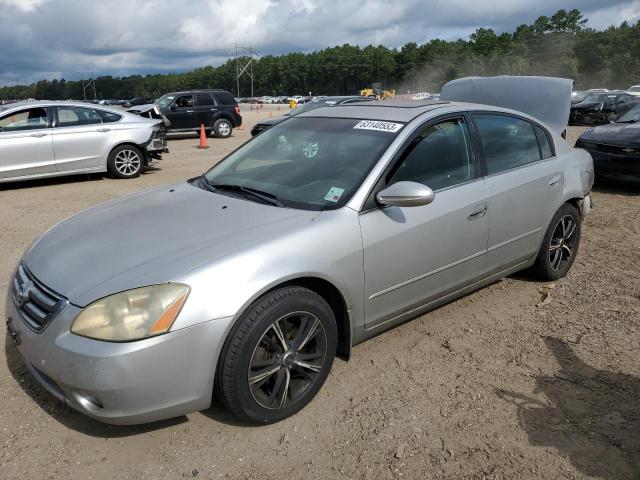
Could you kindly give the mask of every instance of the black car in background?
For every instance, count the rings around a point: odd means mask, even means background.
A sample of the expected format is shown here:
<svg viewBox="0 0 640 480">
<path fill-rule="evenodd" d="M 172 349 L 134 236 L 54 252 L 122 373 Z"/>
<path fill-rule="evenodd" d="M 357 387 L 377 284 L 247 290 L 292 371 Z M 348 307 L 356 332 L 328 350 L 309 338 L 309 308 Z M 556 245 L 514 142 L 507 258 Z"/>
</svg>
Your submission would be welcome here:
<svg viewBox="0 0 640 480">
<path fill-rule="evenodd" d="M 241 127 L 242 121 L 239 107 L 233 95 L 225 90 L 215 89 L 205 89 L 168 93 L 157 99 L 153 104 L 145 105 L 127 110 L 131 113 L 151 117 L 164 118 L 168 132 L 185 132 L 192 131 L 199 132 L 200 126 L 203 124 L 207 135 L 214 133 L 216 137 L 225 138 L 231 136 L 233 128 Z"/>
<path fill-rule="evenodd" d="M 262 120 L 255 124 L 251 131 L 251 135 L 255 136 L 264 131 L 292 117 L 308 111 L 323 107 L 330 106 L 368 101 L 374 100 L 371 98 L 360 96 L 329 96 L 308 101 L 299 106 L 287 113 L 278 117 Z"/>
<path fill-rule="evenodd" d="M 623 115 L 631 109 L 640 103 L 640 98 L 634 96 L 624 92 L 608 92 L 604 93 L 593 93 L 585 98 L 584 100 L 571 106 L 569 122 L 570 125 L 602 125 L 616 120 L 619 116 Z"/>
<path fill-rule="evenodd" d="M 596 127 L 585 131 L 576 142 L 575 147 L 587 150 L 593 158 L 596 177 L 610 179 L 640 182 L 640 105 L 636 105 L 633 109 L 618 118 L 615 123 Z"/>
<path fill-rule="evenodd" d="M 136 97 L 131 99 L 123 101 L 122 105 L 124 108 L 128 108 L 132 107 L 137 106 L 153 103 L 153 99 L 149 97 Z"/>
</svg>

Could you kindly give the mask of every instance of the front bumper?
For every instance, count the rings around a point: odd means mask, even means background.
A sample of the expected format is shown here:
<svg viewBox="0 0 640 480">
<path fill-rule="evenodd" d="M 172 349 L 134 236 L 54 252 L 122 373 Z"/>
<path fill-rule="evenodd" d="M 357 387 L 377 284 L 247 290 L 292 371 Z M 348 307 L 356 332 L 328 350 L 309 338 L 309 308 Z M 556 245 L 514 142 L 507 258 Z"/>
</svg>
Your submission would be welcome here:
<svg viewBox="0 0 640 480">
<path fill-rule="evenodd" d="M 636 153 L 632 154 L 617 153 L 611 152 L 605 152 L 588 148 L 581 146 L 580 148 L 587 150 L 591 155 L 593 159 L 595 173 L 597 177 L 608 178 L 614 180 L 620 180 L 632 182 L 640 182 L 640 154 Z"/>
<path fill-rule="evenodd" d="M 105 423 L 116 424 L 137 424 L 165 419 L 208 408 L 211 402 L 216 364 L 227 331 L 232 321 L 232 317 L 207 321 L 197 325 L 140 341 L 119 343 L 97 341 L 72 334 L 69 327 L 81 309 L 69 304 L 40 334 L 26 327 L 10 293 L 6 305 L 6 314 L 9 330 L 26 365 L 37 381 L 54 396 L 80 412 Z"/>
</svg>

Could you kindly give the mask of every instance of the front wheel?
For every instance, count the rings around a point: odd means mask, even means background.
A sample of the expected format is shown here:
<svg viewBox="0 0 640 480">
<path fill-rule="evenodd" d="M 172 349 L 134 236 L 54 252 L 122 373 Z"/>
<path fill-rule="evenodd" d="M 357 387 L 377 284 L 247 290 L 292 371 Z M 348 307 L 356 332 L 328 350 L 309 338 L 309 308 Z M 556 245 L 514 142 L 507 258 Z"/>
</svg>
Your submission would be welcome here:
<svg viewBox="0 0 640 480">
<path fill-rule="evenodd" d="M 334 360 L 337 343 L 337 328 L 333 312 L 325 300 L 313 291 L 300 287 L 286 287 L 273 292 L 256 301 L 238 321 L 229 335 L 221 354 L 216 376 L 216 392 L 223 402 L 236 416 L 249 423 L 272 423 L 291 416 L 310 402 L 325 382 Z"/>
<path fill-rule="evenodd" d="M 107 163 L 109 172 L 115 177 L 121 179 L 134 178 L 140 175 L 143 168 L 143 157 L 141 152 L 138 148 L 131 145 L 122 145 L 113 149 L 109 155 Z"/>
<path fill-rule="evenodd" d="M 227 138 L 231 136 L 232 131 L 232 127 L 231 123 L 228 119 L 222 118 L 215 121 L 213 127 L 214 132 L 216 137 L 223 138 Z"/>
<path fill-rule="evenodd" d="M 532 273 L 537 277 L 544 280 L 556 280 L 565 276 L 575 260 L 579 247 L 581 235 L 581 219 L 578 209 L 570 204 L 565 204 L 556 213 L 549 226 L 532 269 Z"/>
</svg>

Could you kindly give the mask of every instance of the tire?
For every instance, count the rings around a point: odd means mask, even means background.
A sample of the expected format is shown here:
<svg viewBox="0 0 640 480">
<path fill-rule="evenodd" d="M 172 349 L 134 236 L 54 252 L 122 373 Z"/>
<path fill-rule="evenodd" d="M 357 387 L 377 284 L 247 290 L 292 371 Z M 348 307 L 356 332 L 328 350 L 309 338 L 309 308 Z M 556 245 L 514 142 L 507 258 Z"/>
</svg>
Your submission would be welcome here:
<svg viewBox="0 0 640 480">
<path fill-rule="evenodd" d="M 305 288 L 292 286 L 279 289 L 267 294 L 252 304 L 236 323 L 229 335 L 222 350 L 216 374 L 215 392 L 224 405 L 239 418 L 247 423 L 264 424 L 276 422 L 296 413 L 311 401 L 323 385 L 332 367 L 337 345 L 337 328 L 333 312 L 325 300 L 314 292 Z"/>
<path fill-rule="evenodd" d="M 228 119 L 224 118 L 220 118 L 214 122 L 213 127 L 213 131 L 216 137 L 221 138 L 227 138 L 231 136 L 233 127 L 231 123 Z"/>
<path fill-rule="evenodd" d="M 570 204 L 564 204 L 553 217 L 544 238 L 535 262 L 531 269 L 532 274 L 540 280 L 556 280 L 565 276 L 572 266 L 578 251 L 581 235 L 581 219 L 578 209 Z"/>
<path fill-rule="evenodd" d="M 125 179 L 138 177 L 143 169 L 144 161 L 143 155 L 139 148 L 132 145 L 120 145 L 112 150 L 109 155 L 107 164 L 109 172 L 116 178 Z"/>
</svg>

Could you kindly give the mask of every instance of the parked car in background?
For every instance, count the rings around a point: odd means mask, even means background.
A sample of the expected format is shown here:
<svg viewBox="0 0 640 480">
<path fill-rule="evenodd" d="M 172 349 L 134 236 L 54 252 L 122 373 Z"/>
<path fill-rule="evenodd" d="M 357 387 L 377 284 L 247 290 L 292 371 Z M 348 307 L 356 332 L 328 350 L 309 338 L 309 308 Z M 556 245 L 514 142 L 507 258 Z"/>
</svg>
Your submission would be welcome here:
<svg viewBox="0 0 640 480">
<path fill-rule="evenodd" d="M 135 97 L 135 98 L 123 101 L 122 106 L 125 108 L 129 108 L 135 106 L 144 105 L 149 104 L 154 102 L 153 98 L 147 97 Z"/>
<path fill-rule="evenodd" d="M 211 407 L 213 393 L 241 420 L 253 423 L 272 423 L 294 414 L 311 401 L 328 377 L 336 352 L 348 357 L 354 344 L 529 266 L 540 279 L 555 280 L 569 272 L 579 250 L 582 216 L 589 211 L 594 166 L 587 151 L 571 148 L 558 134 L 565 128 L 571 81 L 541 79 L 546 94 L 562 100 L 548 106 L 544 121 L 525 112 L 479 104 L 483 99 L 502 97 L 505 85 L 518 101 L 541 102 L 531 93 L 532 79 L 523 82 L 501 78 L 498 86 L 484 83 L 473 103 L 363 102 L 309 110 L 267 131 L 240 147 L 203 175 L 176 185 L 159 187 L 82 212 L 48 230 L 25 253 L 10 280 L 6 305 L 9 331 L 29 371 L 45 389 L 80 412 L 107 423 L 131 424 L 149 422 Z"/>
<path fill-rule="evenodd" d="M 640 85 L 635 85 L 628 88 L 627 92 L 628 93 L 635 96 L 640 96 Z"/>
<path fill-rule="evenodd" d="M 588 89 L 590 90 L 578 91 L 573 91 L 571 95 L 571 103 L 574 104 L 579 103 L 585 100 L 585 98 L 594 93 L 602 93 L 610 91 L 606 89 Z"/>
<path fill-rule="evenodd" d="M 588 96 L 582 101 L 571 106 L 569 124 L 572 125 L 596 125 L 605 124 L 615 120 L 618 116 L 622 115 L 640 103 L 640 98 L 636 97 L 625 92 L 608 92 L 604 93 L 594 93 Z"/>
<path fill-rule="evenodd" d="M 241 127 L 242 121 L 239 107 L 233 95 L 225 90 L 215 89 L 207 89 L 168 93 L 159 98 L 154 104 L 140 106 L 127 111 L 135 114 L 155 118 L 163 118 L 167 120 L 165 124 L 169 132 L 187 132 L 192 131 L 198 133 L 203 124 L 208 137 L 212 132 L 216 137 L 225 138 L 231 136 L 233 128 Z"/>
<path fill-rule="evenodd" d="M 426 92 L 419 92 L 421 93 L 416 93 L 412 95 L 411 99 L 414 100 L 426 100 L 430 98 L 430 94 Z"/>
<path fill-rule="evenodd" d="M 138 176 L 153 158 L 161 158 L 162 152 L 168 152 L 163 124 L 157 120 L 146 119 L 107 107 L 99 107 L 84 103 L 62 102 L 31 102 L 13 104 L 0 107 L 0 182 L 4 182 L 82 173 L 108 172 L 117 178 L 130 178 Z"/>
<path fill-rule="evenodd" d="M 254 126 L 251 131 L 251 135 L 255 136 L 264 131 L 290 118 L 298 115 L 302 113 L 323 107 L 368 101 L 372 101 L 373 99 L 367 97 L 355 96 L 340 96 L 328 97 L 324 96 L 303 104 L 281 116 L 260 120 Z"/>
<path fill-rule="evenodd" d="M 593 158 L 596 177 L 618 180 L 640 182 L 640 104 L 619 117 L 614 123 L 593 128 L 582 133 L 574 146 L 587 150 Z"/>
</svg>

